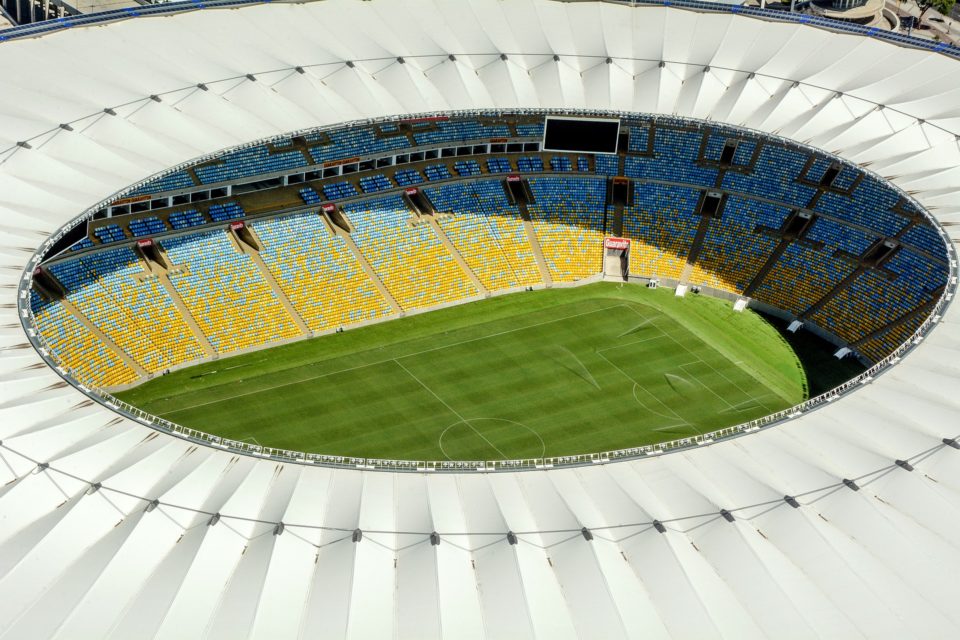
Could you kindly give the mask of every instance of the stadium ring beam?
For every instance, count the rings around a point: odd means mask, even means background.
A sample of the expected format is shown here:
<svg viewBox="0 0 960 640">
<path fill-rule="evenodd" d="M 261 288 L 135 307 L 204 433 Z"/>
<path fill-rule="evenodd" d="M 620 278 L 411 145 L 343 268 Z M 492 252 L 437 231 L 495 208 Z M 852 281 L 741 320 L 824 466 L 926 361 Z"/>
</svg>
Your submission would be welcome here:
<svg viewBox="0 0 960 640">
<path fill-rule="evenodd" d="M 227 147 L 304 128 L 396 114 L 477 109 L 562 108 L 673 114 L 744 126 L 821 148 L 882 175 L 920 202 L 949 233 L 960 217 L 960 64 L 947 51 L 719 10 L 540 0 L 326 1 L 144 16 L 0 43 L 0 193 L 3 301 L 0 361 L 0 638 L 261 637 L 605 637 L 955 637 L 960 623 L 956 530 L 960 530 L 960 474 L 958 468 L 960 345 L 956 305 L 945 305 L 904 359 L 837 400 L 768 429 L 660 455 L 552 469 L 443 473 L 335 468 L 242 455 L 157 431 L 93 401 L 50 369 L 23 331 L 24 291 L 41 247 L 69 220 L 151 174 Z"/>
</svg>

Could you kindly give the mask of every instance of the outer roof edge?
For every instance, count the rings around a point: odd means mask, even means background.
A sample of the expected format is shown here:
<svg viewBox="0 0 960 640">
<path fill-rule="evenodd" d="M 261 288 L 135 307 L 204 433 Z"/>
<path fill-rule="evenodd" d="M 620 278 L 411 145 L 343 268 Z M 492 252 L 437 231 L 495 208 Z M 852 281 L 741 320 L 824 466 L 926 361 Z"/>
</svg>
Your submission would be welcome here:
<svg viewBox="0 0 960 640">
<path fill-rule="evenodd" d="M 833 32 L 860 35 L 890 42 L 906 47 L 937 53 L 960 60 L 960 47 L 888 31 L 874 27 L 867 27 L 816 16 L 697 0 L 551 0 L 558 2 L 603 2 L 628 5 L 636 8 L 653 7 L 667 7 L 697 12 L 726 13 L 740 15 L 762 20 L 806 25 Z M 39 37 L 78 27 L 99 26 L 133 18 L 175 14 L 208 9 L 232 9 L 252 5 L 286 3 L 300 4 L 322 0 L 176 0 L 168 3 L 132 8 L 126 8 L 76 16 L 72 16 L 14 27 L 0 31 L 0 42 Z"/>
</svg>

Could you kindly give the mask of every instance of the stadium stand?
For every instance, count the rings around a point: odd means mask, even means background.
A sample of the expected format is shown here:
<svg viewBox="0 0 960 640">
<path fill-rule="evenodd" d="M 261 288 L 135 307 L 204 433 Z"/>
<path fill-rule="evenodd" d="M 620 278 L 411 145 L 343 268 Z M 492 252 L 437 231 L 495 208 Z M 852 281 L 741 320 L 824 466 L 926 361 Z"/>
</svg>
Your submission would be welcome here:
<svg viewBox="0 0 960 640">
<path fill-rule="evenodd" d="M 138 378 L 137 373 L 127 366 L 104 344 L 63 308 L 59 301 L 43 300 L 36 291 L 32 291 L 30 300 L 32 313 L 38 328 L 46 343 L 61 364 L 72 371 L 73 375 L 81 382 L 96 387 L 110 387 L 131 383 Z"/>
<path fill-rule="evenodd" d="M 487 159 L 487 167 L 489 173 L 509 173 L 513 170 L 509 159 L 504 157 L 492 157 Z"/>
<path fill-rule="evenodd" d="M 874 230 L 880 235 L 893 236 L 906 225 L 908 219 L 895 213 L 891 209 L 899 201 L 899 194 L 883 186 L 873 178 L 865 178 L 854 191 L 851 197 L 830 192 L 824 193 L 813 208 L 817 211 L 841 218 Z"/>
<path fill-rule="evenodd" d="M 394 175 L 394 181 L 400 186 L 410 186 L 424 182 L 424 177 L 419 171 L 411 169 L 400 169 Z"/>
<path fill-rule="evenodd" d="M 405 136 L 377 137 L 375 133 L 371 128 L 351 127 L 328 132 L 330 144 L 310 147 L 309 151 L 315 163 L 322 163 L 330 160 L 366 156 L 402 149 L 409 146 L 409 141 Z"/>
<path fill-rule="evenodd" d="M 448 179 L 452 177 L 448 169 L 445 165 L 437 164 L 439 165 L 433 165 L 427 166 L 424 170 L 427 180 L 432 181 Z"/>
<path fill-rule="evenodd" d="M 914 247 L 933 255 L 939 255 L 943 253 L 944 241 L 933 227 L 925 223 L 920 223 L 912 227 L 908 230 L 900 237 L 900 241 L 904 244 Z"/>
<path fill-rule="evenodd" d="M 365 176 L 360 179 L 359 182 L 361 189 L 365 193 L 374 193 L 380 191 L 389 189 L 394 186 L 386 176 L 382 174 L 374 174 L 376 175 Z"/>
<path fill-rule="evenodd" d="M 414 136 L 417 144 L 423 145 L 450 142 L 478 141 L 493 138 L 506 138 L 511 136 L 510 127 L 504 124 L 492 125 L 485 125 L 473 120 L 441 120 L 422 123 L 422 126 L 436 126 L 435 130 L 417 132 L 415 123 Z"/>
<path fill-rule="evenodd" d="M 867 269 L 845 289 L 812 315 L 812 321 L 849 342 L 853 342 L 894 321 L 928 300 L 935 291 L 946 284 L 946 273 L 943 268 L 925 257 L 907 250 L 900 250 L 883 266 L 896 276 L 890 280 L 877 269 Z"/>
<path fill-rule="evenodd" d="M 214 222 L 221 222 L 244 217 L 245 212 L 241 206 L 234 202 L 211 205 L 208 210 L 208 214 Z"/>
<path fill-rule="evenodd" d="M 381 318 L 390 313 L 389 306 L 359 267 L 343 240 L 330 233 L 317 213 L 310 212 L 252 222 L 252 227 L 264 245 L 260 252 L 261 257 L 289 299 L 311 330 L 318 332 L 363 321 Z"/>
<path fill-rule="evenodd" d="M 131 220 L 129 226 L 131 234 L 135 237 L 139 237 L 158 234 L 162 233 L 168 230 L 164 222 L 156 217 L 148 217 L 144 218 Z"/>
<path fill-rule="evenodd" d="M 323 191 L 325 196 L 328 200 L 332 200 L 346 198 L 358 195 L 355 187 L 350 182 L 340 182 L 338 183 L 331 183 L 323 185 Z"/>
<path fill-rule="evenodd" d="M 645 184 L 637 182 L 634 187 L 634 205 L 624 207 L 624 235 L 632 240 L 630 260 L 631 273 L 652 277 L 679 278 L 684 267 L 700 218 L 695 212 L 700 192 L 692 188 L 654 184 Z"/>
<path fill-rule="evenodd" d="M 174 230 L 178 230 L 201 225 L 208 223 L 199 211 L 192 209 L 176 212 L 169 215 L 168 220 L 171 226 Z"/>
<path fill-rule="evenodd" d="M 298 335 L 297 328 L 270 289 L 249 257 L 241 253 L 233 244 L 225 230 L 214 230 L 164 239 L 162 244 L 174 266 L 187 268 L 185 273 L 170 272 L 170 280 L 214 348 L 221 354 Z"/>
<path fill-rule="evenodd" d="M 464 160 L 454 162 L 454 170 L 460 177 L 466 177 L 480 175 L 482 172 L 479 164 L 473 160 Z"/>
<path fill-rule="evenodd" d="M 239 179 L 247 176 L 263 174 L 305 166 L 307 162 L 302 153 L 298 151 L 291 151 L 271 154 L 265 144 L 261 144 L 225 153 L 210 164 L 198 166 L 195 171 L 202 183 L 207 184 Z"/>
<path fill-rule="evenodd" d="M 535 201 L 527 207 L 551 276 L 555 281 L 570 282 L 601 273 L 601 257 L 605 220 L 606 180 L 587 177 L 571 178 L 530 178 L 529 185 Z"/>
<path fill-rule="evenodd" d="M 352 237 L 386 287 L 405 310 L 415 309 L 463 299 L 478 293 L 459 266 L 450 255 L 427 224 L 411 225 L 411 213 L 400 196 L 392 195 L 344 205 L 344 212 L 354 228 Z"/>
<path fill-rule="evenodd" d="M 305 204 L 312 205 L 319 204 L 323 201 L 318 193 L 311 187 L 304 187 L 299 190 L 299 195 Z"/>
<path fill-rule="evenodd" d="M 86 317 L 147 371 L 151 373 L 203 357 L 204 354 L 164 289 L 155 277 L 147 277 L 136 254 L 129 247 L 119 247 L 86 254 L 70 260 L 50 265 L 49 270 L 67 290 L 67 297 Z"/>
<path fill-rule="evenodd" d="M 185 171 L 176 171 L 165 176 L 150 180 L 132 191 L 127 195 L 132 196 L 136 196 L 148 194 L 157 194 L 162 192 L 188 188 L 196 186 L 190 175 Z"/>
<path fill-rule="evenodd" d="M 747 173 L 729 171 L 724 175 L 723 187 L 732 191 L 748 194 L 762 194 L 766 197 L 793 207 L 806 207 L 816 192 L 816 188 L 796 182 L 800 176 L 808 156 L 805 152 L 773 144 L 766 144 L 762 148 L 756 164 L 752 171 Z"/>
<path fill-rule="evenodd" d="M 92 240 L 88 237 L 84 237 L 71 246 L 71 251 L 82 251 L 80 250 L 91 248 L 95 246 Z"/>
<path fill-rule="evenodd" d="M 801 314 L 831 290 L 845 277 L 852 273 L 855 266 L 831 255 L 833 251 L 827 250 L 819 251 L 798 243 L 791 243 L 784 251 L 774 267 L 753 294 L 756 299 L 797 315 Z"/>
<path fill-rule="evenodd" d="M 609 176 L 615 176 L 619 174 L 619 158 L 614 155 L 597 155 L 595 159 L 595 171 L 598 175 Z"/>
<path fill-rule="evenodd" d="M 775 238 L 756 232 L 756 226 L 762 226 L 777 229 L 790 213 L 789 209 L 764 202 L 732 196 L 726 202 L 722 219 L 711 219 L 701 250 L 688 281 L 692 284 L 705 285 L 731 292 L 742 292 L 762 267 L 778 242 Z"/>
<path fill-rule="evenodd" d="M 126 240 L 126 235 L 121 228 L 121 227 L 115 224 L 108 224 L 94 229 L 93 234 L 102 244 L 106 244 Z"/>
<path fill-rule="evenodd" d="M 438 212 L 451 212 L 453 216 L 439 216 L 438 223 L 484 286 L 491 291 L 540 284 L 540 275 L 517 208 L 509 203 L 499 181 L 486 180 L 466 183 L 456 183 L 427 189 L 426 193 Z"/>
<path fill-rule="evenodd" d="M 525 156 L 518 159 L 517 164 L 518 170 L 521 172 L 540 173 L 544 171 L 544 164 L 542 158 L 538 156 Z"/>
</svg>

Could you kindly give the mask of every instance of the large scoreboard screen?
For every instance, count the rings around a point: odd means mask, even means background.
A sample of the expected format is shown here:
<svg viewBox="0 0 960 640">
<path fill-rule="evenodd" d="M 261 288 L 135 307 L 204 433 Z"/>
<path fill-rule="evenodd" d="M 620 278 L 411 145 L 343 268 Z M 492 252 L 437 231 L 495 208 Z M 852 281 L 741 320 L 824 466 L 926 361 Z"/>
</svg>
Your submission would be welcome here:
<svg viewBox="0 0 960 640">
<path fill-rule="evenodd" d="M 553 116 L 547 116 L 543 143 L 542 148 L 547 151 L 595 153 L 602 154 L 616 154 L 620 123 L 619 119 L 579 118 Z"/>
</svg>

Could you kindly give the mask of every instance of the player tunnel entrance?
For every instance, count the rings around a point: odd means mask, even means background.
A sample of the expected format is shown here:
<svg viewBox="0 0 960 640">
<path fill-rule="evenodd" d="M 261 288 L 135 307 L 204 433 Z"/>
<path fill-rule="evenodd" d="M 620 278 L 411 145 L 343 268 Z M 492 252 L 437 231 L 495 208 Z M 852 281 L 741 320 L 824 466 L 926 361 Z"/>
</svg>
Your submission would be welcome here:
<svg viewBox="0 0 960 640">
<path fill-rule="evenodd" d="M 628 238 L 608 237 L 604 241 L 604 251 L 603 272 L 605 276 L 627 280 L 629 276 L 629 258 L 631 242 Z"/>
</svg>

